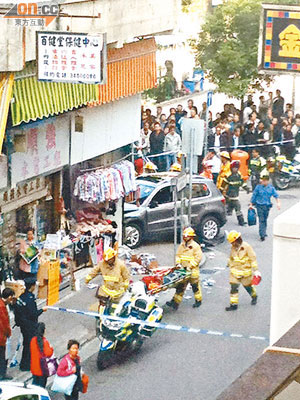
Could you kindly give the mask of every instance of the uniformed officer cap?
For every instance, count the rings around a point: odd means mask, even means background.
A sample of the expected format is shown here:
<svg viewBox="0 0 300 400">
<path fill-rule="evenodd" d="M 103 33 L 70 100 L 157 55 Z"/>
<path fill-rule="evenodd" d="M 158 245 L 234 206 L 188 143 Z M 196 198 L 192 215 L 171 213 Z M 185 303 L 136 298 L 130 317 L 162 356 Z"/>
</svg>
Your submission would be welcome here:
<svg viewBox="0 0 300 400">
<path fill-rule="evenodd" d="M 24 280 L 26 288 L 28 288 L 28 289 L 32 286 L 36 284 L 36 278 L 32 277 L 26 277 Z"/>
</svg>

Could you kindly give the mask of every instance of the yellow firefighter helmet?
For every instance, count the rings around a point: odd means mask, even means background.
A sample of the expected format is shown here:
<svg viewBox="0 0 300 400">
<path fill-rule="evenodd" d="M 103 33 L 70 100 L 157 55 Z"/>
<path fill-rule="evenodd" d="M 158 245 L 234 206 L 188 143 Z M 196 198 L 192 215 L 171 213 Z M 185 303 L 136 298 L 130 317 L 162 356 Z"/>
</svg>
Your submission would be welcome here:
<svg viewBox="0 0 300 400">
<path fill-rule="evenodd" d="M 145 164 L 144 168 L 155 172 L 157 169 L 157 167 L 153 162 L 149 161 Z"/>
<path fill-rule="evenodd" d="M 172 165 L 170 169 L 170 171 L 177 172 L 181 172 L 181 165 L 179 163 L 176 163 L 172 164 Z"/>
<path fill-rule="evenodd" d="M 109 247 L 108 249 L 104 251 L 103 255 L 103 259 L 106 261 L 110 260 L 111 259 L 117 255 L 117 253 L 113 248 Z"/>
<path fill-rule="evenodd" d="M 196 235 L 194 229 L 190 227 L 186 228 L 183 232 L 183 236 L 186 237 L 195 237 Z"/>
<path fill-rule="evenodd" d="M 230 160 L 230 156 L 228 152 L 227 151 L 223 151 L 221 152 L 220 153 L 220 157 L 226 158 L 226 159 Z"/>
<path fill-rule="evenodd" d="M 234 242 L 240 237 L 241 237 L 241 233 L 233 230 L 229 232 L 227 238 L 228 242 L 232 244 Z"/>
</svg>

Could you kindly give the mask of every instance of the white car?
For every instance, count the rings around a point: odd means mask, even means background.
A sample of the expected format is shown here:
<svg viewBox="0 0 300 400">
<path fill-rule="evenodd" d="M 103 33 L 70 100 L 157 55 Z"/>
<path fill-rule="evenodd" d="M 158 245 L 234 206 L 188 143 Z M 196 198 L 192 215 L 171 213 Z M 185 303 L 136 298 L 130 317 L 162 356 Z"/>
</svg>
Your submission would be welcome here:
<svg viewBox="0 0 300 400">
<path fill-rule="evenodd" d="M 33 385 L 28 385 L 22 382 L 8 382 L 2 381 L 0 384 L 0 400 L 51 400 L 47 390 L 41 387 Z"/>
</svg>

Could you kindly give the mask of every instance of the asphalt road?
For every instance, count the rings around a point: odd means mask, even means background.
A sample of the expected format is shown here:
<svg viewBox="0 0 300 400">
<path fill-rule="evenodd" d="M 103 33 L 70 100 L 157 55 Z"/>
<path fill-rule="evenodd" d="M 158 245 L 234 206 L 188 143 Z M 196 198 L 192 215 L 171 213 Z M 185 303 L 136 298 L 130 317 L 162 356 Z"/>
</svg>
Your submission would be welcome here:
<svg viewBox="0 0 300 400">
<path fill-rule="evenodd" d="M 81 397 L 87 400 L 103 399 L 116 400 L 128 399 L 133 400 L 180 400 L 186 398 L 212 400 L 258 358 L 267 344 L 267 341 L 243 338 L 232 338 L 215 335 L 204 335 L 181 332 L 165 331 L 157 331 L 151 339 L 147 340 L 139 353 L 101 372 L 96 369 L 96 352 L 83 363 L 84 370 L 90 377 L 89 392 Z M 298 187 L 281 192 L 282 209 L 279 213 L 274 205 L 270 214 L 268 231 L 269 235 L 265 242 L 259 242 L 258 226 L 250 227 L 246 226 L 241 228 L 243 238 L 253 246 L 257 255 L 259 268 L 263 278 L 258 288 L 258 304 L 251 307 L 249 295 L 241 288 L 240 293 L 240 306 L 236 312 L 225 312 L 225 308 L 229 303 L 229 286 L 228 281 L 229 273 L 226 267 L 230 246 L 226 241 L 211 249 L 206 253 L 208 257 L 201 274 L 203 286 L 203 305 L 198 309 L 193 309 L 192 291 L 188 291 L 179 310 L 175 312 L 164 307 L 164 322 L 230 333 L 236 333 L 249 336 L 269 337 L 271 288 L 272 250 L 272 222 L 275 217 L 299 201 L 300 188 Z M 157 256 L 160 265 L 169 265 L 173 255 L 173 245 L 171 239 L 146 244 L 138 250 L 153 253 Z M 236 216 L 228 217 L 225 230 L 238 229 Z M 173 290 L 159 296 L 159 304 L 163 305 L 172 296 Z M 241 199 L 245 216 L 250 196 L 242 192 Z M 52 399 L 60 399 L 60 395 L 54 395 Z"/>
</svg>

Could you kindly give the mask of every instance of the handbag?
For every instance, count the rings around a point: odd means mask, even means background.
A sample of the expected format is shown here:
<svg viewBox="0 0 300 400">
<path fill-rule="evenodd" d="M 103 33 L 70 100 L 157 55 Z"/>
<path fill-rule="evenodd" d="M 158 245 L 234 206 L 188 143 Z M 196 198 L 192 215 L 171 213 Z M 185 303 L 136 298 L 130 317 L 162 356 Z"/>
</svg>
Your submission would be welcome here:
<svg viewBox="0 0 300 400">
<path fill-rule="evenodd" d="M 63 377 L 59 376 L 56 373 L 51 389 L 52 391 L 65 394 L 69 396 L 70 396 L 73 390 L 75 383 L 77 379 L 77 375 L 75 374 Z"/>
<path fill-rule="evenodd" d="M 248 211 L 248 217 L 247 215 L 248 225 L 251 226 L 256 225 L 257 221 L 257 217 L 256 210 L 253 208 L 249 208 Z"/>
<path fill-rule="evenodd" d="M 43 376 L 45 377 L 49 377 L 55 374 L 57 370 L 58 366 L 58 362 L 56 357 L 47 357 L 43 356 L 40 360 L 40 364 Z"/>
</svg>

